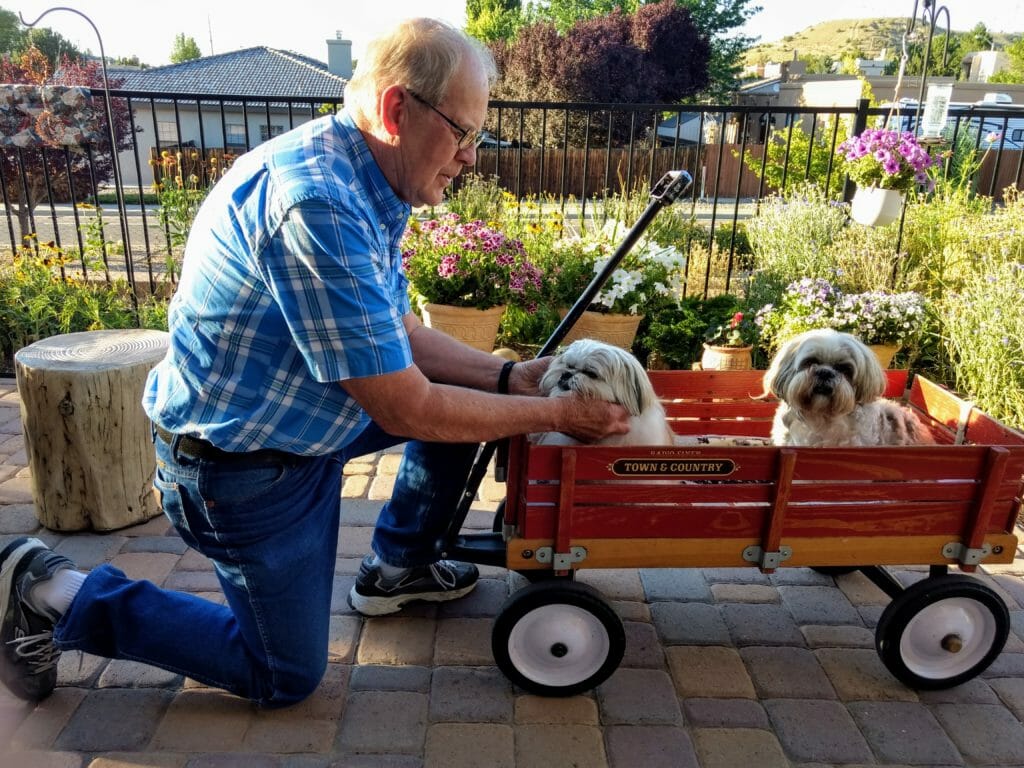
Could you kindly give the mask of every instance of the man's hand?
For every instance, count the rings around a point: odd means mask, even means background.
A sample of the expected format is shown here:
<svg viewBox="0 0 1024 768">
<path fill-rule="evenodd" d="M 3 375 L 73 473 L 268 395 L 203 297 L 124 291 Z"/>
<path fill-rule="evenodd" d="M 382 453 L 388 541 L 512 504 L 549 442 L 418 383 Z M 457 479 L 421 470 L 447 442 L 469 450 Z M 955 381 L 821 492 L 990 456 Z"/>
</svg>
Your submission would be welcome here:
<svg viewBox="0 0 1024 768">
<path fill-rule="evenodd" d="M 519 362 L 512 368 L 509 380 L 509 394 L 535 396 L 540 394 L 539 387 L 539 382 L 548 368 L 553 358 L 549 356 Z"/>
<path fill-rule="evenodd" d="M 630 416 L 627 410 L 620 405 L 601 400 L 575 395 L 556 399 L 565 405 L 565 423 L 556 430 L 584 443 L 591 443 L 615 435 L 628 433 L 630 426 Z"/>
</svg>

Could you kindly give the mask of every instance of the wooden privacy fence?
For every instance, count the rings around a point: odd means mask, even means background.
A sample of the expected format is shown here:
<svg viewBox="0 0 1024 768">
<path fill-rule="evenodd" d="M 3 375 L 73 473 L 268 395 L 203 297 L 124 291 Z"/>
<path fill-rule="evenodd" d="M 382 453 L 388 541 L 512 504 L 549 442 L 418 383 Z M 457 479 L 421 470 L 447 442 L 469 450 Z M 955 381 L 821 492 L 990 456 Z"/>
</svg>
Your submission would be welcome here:
<svg viewBox="0 0 1024 768">
<path fill-rule="evenodd" d="M 529 148 L 523 147 L 478 149 L 474 172 L 485 177 L 497 176 L 501 187 L 519 196 L 572 196 L 577 198 L 634 188 L 638 183 L 655 181 L 669 170 L 687 169 L 694 177 L 696 193 L 702 197 L 756 197 L 760 190 L 757 174 L 744 166 L 739 156 L 740 144 L 651 148 L 632 147 L 618 148 Z M 744 150 L 760 160 L 763 145 L 747 145 Z"/>
</svg>

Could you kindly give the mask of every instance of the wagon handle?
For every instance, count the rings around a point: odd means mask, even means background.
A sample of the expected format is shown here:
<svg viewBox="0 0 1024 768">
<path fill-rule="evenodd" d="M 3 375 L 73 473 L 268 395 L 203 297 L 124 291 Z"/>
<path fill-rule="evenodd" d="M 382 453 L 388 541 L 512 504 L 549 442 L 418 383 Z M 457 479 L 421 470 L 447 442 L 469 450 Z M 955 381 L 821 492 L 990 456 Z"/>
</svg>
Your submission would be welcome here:
<svg viewBox="0 0 1024 768">
<path fill-rule="evenodd" d="M 692 175 L 684 170 L 668 171 L 651 189 L 649 204 L 626 235 L 601 272 L 595 276 L 538 353 L 537 357 L 549 356 L 554 351 L 649 225 L 658 212 L 688 191 L 692 184 Z M 499 542 L 479 541 L 479 546 L 470 548 L 467 543 L 459 544 L 456 539 L 469 511 L 499 441 L 483 444 L 472 468 L 461 498 L 443 538 L 436 542 L 436 549 L 442 558 L 451 557 L 453 548 L 459 554 L 472 554 L 472 561 L 484 564 L 503 565 L 505 561 L 504 546 Z"/>
<path fill-rule="evenodd" d="M 537 354 L 537 358 L 552 354 L 602 288 L 612 274 L 632 248 L 658 212 L 664 207 L 671 204 L 688 190 L 692 183 L 692 176 L 685 170 L 668 171 L 655 185 L 650 192 L 651 201 L 647 207 L 626 235 L 605 266 L 592 280 L 558 325 L 550 337 Z"/>
</svg>

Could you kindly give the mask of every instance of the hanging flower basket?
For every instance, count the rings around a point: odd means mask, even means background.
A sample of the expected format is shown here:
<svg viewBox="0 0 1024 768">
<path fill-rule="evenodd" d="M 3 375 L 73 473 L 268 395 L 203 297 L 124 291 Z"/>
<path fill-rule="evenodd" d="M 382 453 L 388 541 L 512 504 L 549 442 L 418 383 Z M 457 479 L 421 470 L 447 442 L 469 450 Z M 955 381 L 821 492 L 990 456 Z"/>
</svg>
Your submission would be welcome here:
<svg viewBox="0 0 1024 768">
<path fill-rule="evenodd" d="M 851 202 L 851 218 L 858 223 L 867 226 L 885 226 L 898 220 L 900 216 L 904 202 L 904 195 L 900 190 L 884 189 L 876 187 L 858 187 Z"/>
</svg>

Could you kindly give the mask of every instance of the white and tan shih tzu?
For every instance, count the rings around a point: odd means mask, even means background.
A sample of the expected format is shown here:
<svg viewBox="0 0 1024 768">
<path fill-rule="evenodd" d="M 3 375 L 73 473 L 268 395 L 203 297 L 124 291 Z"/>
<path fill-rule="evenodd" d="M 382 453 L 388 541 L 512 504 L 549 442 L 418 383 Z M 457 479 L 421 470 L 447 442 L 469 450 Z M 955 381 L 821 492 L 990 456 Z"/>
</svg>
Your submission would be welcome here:
<svg viewBox="0 0 1024 768">
<path fill-rule="evenodd" d="M 800 446 L 869 446 L 926 444 L 934 442 L 932 435 L 911 410 L 883 397 L 886 386 L 886 375 L 872 351 L 855 336 L 829 329 L 807 331 L 789 340 L 780 348 L 764 377 L 765 396 L 772 394 L 782 400 L 775 414 L 771 435 L 773 444 Z"/>
<path fill-rule="evenodd" d="M 642 365 L 628 350 L 588 338 L 572 342 L 563 352 L 554 357 L 538 386 L 544 396 L 561 397 L 577 394 L 620 404 L 629 412 L 631 427 L 628 433 L 605 438 L 597 445 L 672 445 L 673 433 L 667 422 L 665 412 Z M 555 432 L 530 435 L 533 442 L 546 445 L 578 445 L 578 441 L 567 435 Z"/>
</svg>

